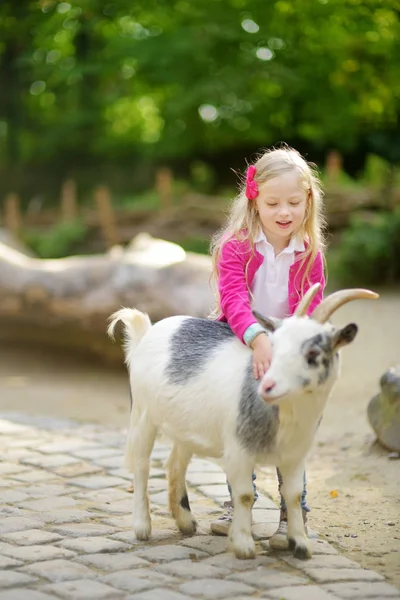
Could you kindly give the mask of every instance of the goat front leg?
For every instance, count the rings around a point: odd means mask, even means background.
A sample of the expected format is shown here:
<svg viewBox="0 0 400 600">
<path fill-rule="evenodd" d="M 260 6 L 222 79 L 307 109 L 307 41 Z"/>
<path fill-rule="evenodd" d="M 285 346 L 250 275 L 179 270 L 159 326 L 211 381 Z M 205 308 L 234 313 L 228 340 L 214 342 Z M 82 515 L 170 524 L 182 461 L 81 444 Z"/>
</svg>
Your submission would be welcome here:
<svg viewBox="0 0 400 600">
<path fill-rule="evenodd" d="M 255 544 L 253 539 L 251 530 L 252 514 L 252 508 L 254 501 L 254 490 L 252 480 L 253 463 L 243 460 L 243 449 L 240 455 L 232 456 L 225 460 L 225 469 L 231 490 L 233 505 L 233 515 L 232 522 L 229 533 L 230 540 L 236 557 L 240 559 L 250 559 L 255 557 Z"/>
<path fill-rule="evenodd" d="M 188 535 L 195 533 L 197 525 L 191 511 L 188 496 L 186 485 L 186 471 L 192 455 L 184 446 L 174 443 L 171 453 L 168 460 L 168 473 L 169 503 L 170 509 L 173 516 L 179 529 L 183 534 Z"/>
<path fill-rule="evenodd" d="M 306 533 L 301 506 L 301 500 L 304 482 L 304 463 L 298 465 L 278 465 L 282 476 L 282 482 L 281 493 L 285 500 L 287 509 L 287 519 L 288 533 L 287 533 L 289 548 L 292 552 L 294 557 L 301 559 L 311 558 L 312 554 L 311 545 Z"/>
</svg>

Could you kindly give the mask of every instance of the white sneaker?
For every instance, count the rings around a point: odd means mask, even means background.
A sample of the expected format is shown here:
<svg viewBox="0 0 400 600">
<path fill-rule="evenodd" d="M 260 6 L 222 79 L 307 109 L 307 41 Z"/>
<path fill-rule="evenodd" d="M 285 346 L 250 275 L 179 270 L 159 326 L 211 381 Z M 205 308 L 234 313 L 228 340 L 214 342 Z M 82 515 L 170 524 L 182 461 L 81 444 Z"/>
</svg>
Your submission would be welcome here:
<svg viewBox="0 0 400 600">
<path fill-rule="evenodd" d="M 233 506 L 231 501 L 224 502 L 225 513 L 217 519 L 211 522 L 210 528 L 212 533 L 217 535 L 226 536 L 228 535 L 230 526 L 232 522 L 233 510 Z"/>
<path fill-rule="evenodd" d="M 269 540 L 269 545 L 271 549 L 276 550 L 287 550 L 289 547 L 287 536 L 287 512 L 281 509 L 280 516 L 280 520 L 279 525 L 277 530 Z M 308 532 L 307 525 L 307 511 L 303 510 L 303 519 L 305 527 L 307 537 L 315 537 L 315 535 L 310 536 Z"/>
</svg>

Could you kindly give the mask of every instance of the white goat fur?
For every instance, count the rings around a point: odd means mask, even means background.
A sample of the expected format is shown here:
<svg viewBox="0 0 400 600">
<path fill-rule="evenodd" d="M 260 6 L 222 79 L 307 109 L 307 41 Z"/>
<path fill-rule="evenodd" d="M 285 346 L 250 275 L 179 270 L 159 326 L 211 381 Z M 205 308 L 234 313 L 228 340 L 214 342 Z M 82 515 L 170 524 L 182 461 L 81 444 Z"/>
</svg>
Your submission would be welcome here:
<svg viewBox="0 0 400 600">
<path fill-rule="evenodd" d="M 229 537 L 238 558 L 253 558 L 256 552 L 251 532 L 251 510 L 253 502 L 252 471 L 256 464 L 279 466 L 283 479 L 282 493 L 288 508 L 288 540 L 295 556 L 303 558 L 311 556 L 311 547 L 305 532 L 300 503 L 303 484 L 304 460 L 309 451 L 325 405 L 338 374 L 339 361 L 336 349 L 354 339 L 343 339 L 341 332 L 328 323 L 322 324 L 307 317 L 291 317 L 282 321 L 272 334 L 273 356 L 269 371 L 258 386 L 258 392 L 263 398 L 262 406 L 278 406 L 277 431 L 272 435 L 270 447 L 261 443 L 258 448 L 245 447 L 252 444 L 238 436 L 238 418 L 244 420 L 240 415 L 244 383 L 250 379 L 252 351 L 233 336 L 218 344 L 211 357 L 183 382 L 173 383 L 168 371 L 174 334 L 192 318 L 180 316 L 167 318 L 151 326 L 149 316 L 136 310 L 123 309 L 113 314 L 108 332 L 111 337 L 118 321 L 122 321 L 125 328 L 125 356 L 130 375 L 132 406 L 124 464 L 134 473 L 134 493 L 133 526 L 137 539 L 147 540 L 152 532 L 147 489 L 151 453 L 157 433 L 161 432 L 173 440 L 173 448 L 168 463 L 169 497 L 170 509 L 179 529 L 186 534 L 194 533 L 196 528 L 187 497 L 185 477 L 187 467 L 193 454 L 220 459 L 232 489 L 234 513 Z M 305 356 L 308 341 L 320 337 L 332 344 L 332 359 L 328 370 L 321 364 L 308 365 Z M 271 391 L 262 389 L 266 376 L 275 383 Z M 260 440 L 263 432 L 257 430 Z"/>
</svg>

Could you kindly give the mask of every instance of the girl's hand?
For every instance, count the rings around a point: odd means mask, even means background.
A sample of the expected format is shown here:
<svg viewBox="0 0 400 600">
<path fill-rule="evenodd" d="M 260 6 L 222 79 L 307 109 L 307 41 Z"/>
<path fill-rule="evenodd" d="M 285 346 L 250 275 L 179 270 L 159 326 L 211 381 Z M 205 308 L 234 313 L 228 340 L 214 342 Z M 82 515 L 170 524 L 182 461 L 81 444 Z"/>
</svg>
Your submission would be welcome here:
<svg viewBox="0 0 400 600">
<path fill-rule="evenodd" d="M 272 357 L 272 345 L 270 340 L 266 333 L 261 333 L 255 338 L 251 344 L 251 348 L 253 349 L 253 371 L 255 379 L 261 378 L 267 371 L 269 369 Z"/>
</svg>

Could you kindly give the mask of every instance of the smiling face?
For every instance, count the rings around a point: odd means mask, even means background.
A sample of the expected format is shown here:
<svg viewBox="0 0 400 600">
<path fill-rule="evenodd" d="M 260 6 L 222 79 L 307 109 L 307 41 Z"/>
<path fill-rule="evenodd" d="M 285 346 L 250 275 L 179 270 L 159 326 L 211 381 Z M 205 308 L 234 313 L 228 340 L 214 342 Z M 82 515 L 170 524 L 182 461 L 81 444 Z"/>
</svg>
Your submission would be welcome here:
<svg viewBox="0 0 400 600">
<path fill-rule="evenodd" d="M 259 190 L 259 194 L 255 201 L 259 216 L 262 228 L 269 242 L 279 251 L 287 246 L 292 235 L 296 233 L 302 225 L 305 219 L 308 197 L 308 192 L 302 179 L 297 170 L 293 170 L 273 178 L 260 185 Z"/>
</svg>

